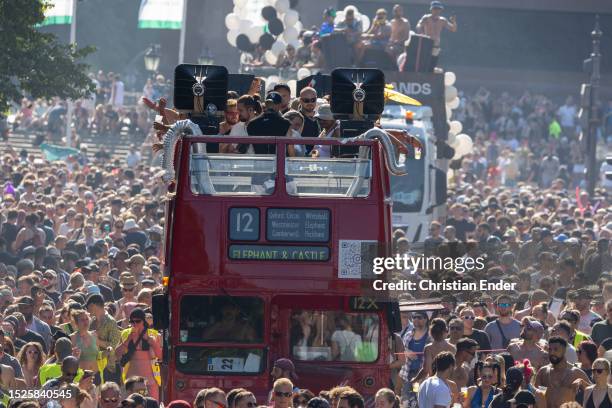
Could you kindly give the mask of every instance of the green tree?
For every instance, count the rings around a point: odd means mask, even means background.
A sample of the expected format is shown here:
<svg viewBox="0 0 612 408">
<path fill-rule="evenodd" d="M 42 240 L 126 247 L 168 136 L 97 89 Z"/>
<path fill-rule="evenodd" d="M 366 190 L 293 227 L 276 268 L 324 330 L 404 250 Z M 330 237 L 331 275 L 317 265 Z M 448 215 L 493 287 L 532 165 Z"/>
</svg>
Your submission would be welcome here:
<svg viewBox="0 0 612 408">
<path fill-rule="evenodd" d="M 94 86 L 87 74 L 88 65 L 80 61 L 95 50 L 91 47 L 76 48 L 71 45 L 60 44 L 55 35 L 40 32 L 34 27 L 44 21 L 44 10 L 47 5 L 43 0 L 0 0 L 0 76 L 0 110 L 5 110 L 12 101 L 19 101 L 25 93 L 35 97 L 45 97 L 78 98 L 93 91 Z"/>
</svg>

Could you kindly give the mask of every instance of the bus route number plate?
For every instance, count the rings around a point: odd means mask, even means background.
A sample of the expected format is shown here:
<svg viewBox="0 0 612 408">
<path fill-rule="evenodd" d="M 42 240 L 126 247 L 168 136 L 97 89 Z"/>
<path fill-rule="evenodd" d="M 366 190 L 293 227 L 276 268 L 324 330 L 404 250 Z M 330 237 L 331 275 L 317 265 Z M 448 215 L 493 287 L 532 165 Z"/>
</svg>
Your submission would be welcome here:
<svg viewBox="0 0 612 408">
<path fill-rule="evenodd" d="M 229 236 L 230 240 L 243 241 L 255 241 L 259 240 L 260 222 L 259 208 L 230 208 L 229 213 Z"/>
</svg>

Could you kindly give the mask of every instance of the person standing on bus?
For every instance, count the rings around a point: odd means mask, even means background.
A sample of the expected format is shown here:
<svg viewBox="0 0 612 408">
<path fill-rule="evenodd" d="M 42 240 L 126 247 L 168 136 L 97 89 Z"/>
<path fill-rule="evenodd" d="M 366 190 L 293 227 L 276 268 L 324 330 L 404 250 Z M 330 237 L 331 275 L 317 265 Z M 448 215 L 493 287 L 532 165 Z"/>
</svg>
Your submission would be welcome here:
<svg viewBox="0 0 612 408">
<path fill-rule="evenodd" d="M 321 128 L 321 133 L 319 134 L 319 138 L 340 138 L 340 131 L 339 122 L 334 117 L 329 104 L 322 104 L 315 115 L 315 117 L 318 121 Z M 331 145 L 318 145 L 312 150 L 311 154 L 313 158 L 321 157 L 323 158 L 327 158 L 331 157 Z"/>
<path fill-rule="evenodd" d="M 249 136 L 271 136 L 276 137 L 291 136 L 291 123 L 286 119 L 281 116 L 280 112 L 283 102 L 282 96 L 277 92 L 269 92 L 265 100 L 265 109 L 262 115 L 252 120 L 247 126 L 247 132 Z M 276 144 L 254 144 L 254 148 L 255 154 L 276 154 Z"/>
</svg>

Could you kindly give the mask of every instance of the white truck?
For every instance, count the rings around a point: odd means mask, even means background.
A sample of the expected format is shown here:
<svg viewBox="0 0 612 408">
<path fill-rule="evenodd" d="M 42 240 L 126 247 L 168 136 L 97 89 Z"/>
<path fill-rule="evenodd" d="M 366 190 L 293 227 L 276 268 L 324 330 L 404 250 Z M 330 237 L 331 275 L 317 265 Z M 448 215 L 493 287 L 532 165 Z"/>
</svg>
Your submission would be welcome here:
<svg viewBox="0 0 612 408">
<path fill-rule="evenodd" d="M 420 142 L 422 149 L 410 149 L 408 154 L 400 154 L 399 163 L 405 166 L 408 175 L 401 177 L 391 176 L 391 185 L 393 205 L 392 210 L 393 227 L 404 229 L 410 242 L 418 244 L 423 241 L 428 234 L 428 229 L 431 221 L 443 214 L 447 196 L 446 187 L 446 173 L 436 166 L 437 155 L 432 118 L 432 109 L 427 106 L 410 106 L 388 103 L 385 107 L 381 120 L 382 127 L 386 129 L 403 129 Z M 412 120 L 407 119 L 407 111 L 412 111 Z"/>
</svg>

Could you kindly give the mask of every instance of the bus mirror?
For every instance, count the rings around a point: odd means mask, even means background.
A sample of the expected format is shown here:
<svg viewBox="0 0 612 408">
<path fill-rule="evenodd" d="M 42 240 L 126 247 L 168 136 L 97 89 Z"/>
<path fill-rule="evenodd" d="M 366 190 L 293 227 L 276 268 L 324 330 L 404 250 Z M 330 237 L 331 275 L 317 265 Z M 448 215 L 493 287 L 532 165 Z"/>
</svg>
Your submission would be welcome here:
<svg viewBox="0 0 612 408">
<path fill-rule="evenodd" d="M 401 320 L 400 315 L 399 303 L 395 301 L 388 303 L 386 311 L 387 311 L 387 319 L 390 333 L 396 333 L 401 332 L 402 328 Z"/>
<path fill-rule="evenodd" d="M 167 294 L 157 294 L 152 297 L 152 303 L 153 325 L 156 330 L 163 330 L 168 329 L 169 325 L 169 309 L 168 298 Z"/>
<path fill-rule="evenodd" d="M 447 199 L 447 176 L 445 172 L 437 168 L 435 170 L 435 205 L 440 206 L 446 203 Z"/>
</svg>

